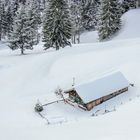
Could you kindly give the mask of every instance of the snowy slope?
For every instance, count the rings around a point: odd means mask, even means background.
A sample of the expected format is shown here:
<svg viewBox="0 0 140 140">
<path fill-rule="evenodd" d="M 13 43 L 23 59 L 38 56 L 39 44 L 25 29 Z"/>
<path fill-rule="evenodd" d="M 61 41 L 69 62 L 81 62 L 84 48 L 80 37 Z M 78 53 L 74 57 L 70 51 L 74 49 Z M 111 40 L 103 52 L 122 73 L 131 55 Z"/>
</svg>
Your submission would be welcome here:
<svg viewBox="0 0 140 140">
<path fill-rule="evenodd" d="M 118 35 L 114 38 L 118 40 L 119 39 L 124 39 L 139 38 L 140 36 L 140 26 L 139 28 L 140 24 L 140 17 L 139 19 L 140 15 L 140 9 L 133 9 L 135 10 L 131 10 L 126 13 L 122 16 L 122 28 L 118 34 Z"/>
<path fill-rule="evenodd" d="M 117 33 L 116 34 L 112 39 L 115 40 L 130 39 L 139 38 L 140 36 L 140 17 L 139 19 L 140 15 L 140 9 L 134 9 L 132 10 L 131 10 L 127 12 L 123 15 L 121 19 L 122 19 L 122 26 L 119 32 Z M 82 34 L 81 37 L 81 43 L 93 43 L 98 42 L 98 35 L 97 31 L 90 31 L 92 32 L 87 32 Z"/>
<path fill-rule="evenodd" d="M 98 32 L 96 31 L 89 31 L 91 32 L 86 32 L 81 35 L 80 39 L 80 43 L 93 43 L 98 42 Z"/>
<path fill-rule="evenodd" d="M 140 94 L 140 78 L 139 74 L 140 68 L 140 37 L 123 40 L 113 40 L 109 42 L 76 45 L 71 48 L 66 48 L 59 51 L 42 51 L 41 45 L 37 47 L 34 51 L 27 51 L 28 55 L 20 56 L 18 51 L 13 52 L 6 48 L 0 50 L 0 108 L 1 112 L 0 117 L 0 138 L 3 140 L 47 140 L 56 140 L 61 139 L 74 140 L 78 139 L 85 140 L 88 136 L 88 140 L 126 140 L 139 140 L 140 136 L 139 132 L 140 126 L 140 98 L 138 98 Z M 48 101 L 49 96 L 53 95 L 54 90 L 59 86 L 65 89 L 71 87 L 73 77 L 76 77 L 76 84 L 81 84 L 109 73 L 120 70 L 130 82 L 135 83 L 135 88 L 131 88 L 128 94 L 129 99 L 135 98 L 130 102 L 124 103 L 123 101 L 124 95 L 96 108 L 96 110 L 109 106 L 110 102 L 114 107 L 117 101 L 122 104 L 117 110 L 117 111 L 96 117 L 86 117 L 78 120 L 77 117 L 92 115 L 85 112 L 79 111 L 72 109 L 68 110 L 60 106 L 50 108 L 59 114 L 62 112 L 68 116 L 70 115 L 77 120 L 60 125 L 61 124 L 48 126 L 45 121 L 36 114 L 33 109 L 34 105 L 38 99 Z M 134 33 L 138 35 L 139 29 Z M 133 10 L 137 13 L 139 13 L 139 10 Z M 129 27 L 127 32 L 133 28 Z M 51 111 L 47 107 L 46 111 Z M 134 20 L 137 17 L 133 16 Z"/>
<path fill-rule="evenodd" d="M 119 138 L 126 134 L 122 132 L 122 129 L 128 132 L 127 130 L 130 123 L 124 122 L 125 127 L 121 129 L 119 130 L 114 127 L 119 125 L 115 123 L 116 121 L 120 121 L 121 116 L 125 115 L 126 116 L 126 112 L 122 113 L 116 112 L 120 116 L 119 120 L 115 116 L 115 115 L 107 117 L 108 116 L 103 116 L 98 118 L 94 118 L 86 123 L 82 122 L 79 124 L 73 124 L 61 126 L 46 126 L 44 121 L 35 114 L 33 110 L 33 106 L 38 98 L 48 98 L 46 94 L 53 94 L 54 89 L 59 85 L 63 88 L 67 88 L 71 85 L 72 81 L 72 77 L 76 77 L 76 83 L 79 84 L 110 72 L 117 70 L 122 71 L 127 78 L 132 82 L 135 82 L 136 86 L 135 90 L 129 93 L 130 95 L 133 94 L 137 95 L 140 91 L 140 78 L 138 74 L 140 70 L 139 64 L 140 60 L 140 40 L 134 40 L 126 41 L 114 41 L 106 43 L 103 43 L 80 45 L 76 47 L 64 49 L 57 52 L 34 53 L 26 56 L 19 56 L 17 52 L 12 52 L 6 49 L 0 51 L 0 88 L 1 92 L 0 97 L 0 108 L 2 112 L 0 116 L 0 130 L 6 132 L 0 134 L 4 140 L 10 139 L 11 137 L 15 140 L 22 136 L 21 140 L 22 139 L 37 139 L 40 134 L 42 139 L 50 138 L 51 139 L 57 139 L 57 137 L 61 138 L 63 135 L 61 131 L 65 131 L 64 138 L 70 130 L 69 126 L 72 127 L 71 133 L 73 133 L 74 137 L 77 137 L 78 133 L 75 133 L 74 128 L 80 126 L 79 134 L 80 132 L 82 134 L 83 130 L 90 128 L 97 133 L 88 133 L 91 140 L 95 135 L 98 140 L 99 130 L 96 129 L 97 124 L 100 129 L 103 125 L 105 128 L 99 131 L 103 132 L 105 134 L 104 130 L 106 129 L 107 121 L 102 121 L 110 118 L 114 122 L 111 127 L 108 126 L 107 128 L 110 133 L 105 137 L 109 138 L 114 137 L 114 132 Z M 132 134 L 133 136 L 139 127 L 139 124 L 136 125 L 135 119 L 135 115 L 128 121 L 137 128 Z M 130 110 L 127 114 L 129 116 L 133 110 Z M 69 130 L 64 130 L 67 126 Z M 136 112 L 138 116 L 139 114 L 137 109 Z M 138 104 L 133 108 L 137 108 Z M 53 135 L 54 131 L 57 135 Z M 67 139 L 71 139 L 71 136 Z M 127 109 L 129 110 L 129 105 Z M 111 133 L 111 137 L 109 136 Z"/>
</svg>

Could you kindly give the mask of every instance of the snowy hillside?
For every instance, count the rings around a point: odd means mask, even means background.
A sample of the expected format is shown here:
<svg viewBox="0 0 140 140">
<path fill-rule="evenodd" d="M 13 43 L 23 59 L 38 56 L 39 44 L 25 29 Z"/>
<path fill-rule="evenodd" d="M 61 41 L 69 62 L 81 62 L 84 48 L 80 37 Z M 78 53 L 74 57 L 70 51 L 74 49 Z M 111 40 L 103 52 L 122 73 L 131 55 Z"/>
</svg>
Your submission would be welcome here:
<svg viewBox="0 0 140 140">
<path fill-rule="evenodd" d="M 140 19 L 139 17 L 140 13 L 140 9 L 135 9 L 131 10 L 127 12 L 123 15 L 121 19 L 122 19 L 122 26 L 120 30 L 116 35 L 116 36 L 113 37 L 113 40 L 131 39 L 135 38 L 139 38 L 140 36 Z M 83 33 L 81 36 L 81 43 L 93 43 L 98 42 L 98 33 L 95 31 L 90 31 L 92 32 Z M 95 39 L 92 39 L 93 38 Z"/>
<path fill-rule="evenodd" d="M 0 49 L 0 108 L 1 112 L 0 119 L 0 138 L 3 140 L 47 140 L 66 140 L 78 140 L 76 139 L 84 140 L 86 139 L 91 140 L 95 139 L 96 140 L 138 140 L 140 139 L 139 128 L 140 130 L 140 120 L 139 122 L 140 114 L 140 78 L 139 74 L 140 70 L 140 28 L 138 22 L 140 19 L 140 10 L 132 10 L 124 15 L 124 18 L 127 22 L 122 29 L 115 39 L 109 42 L 97 43 L 85 43 L 78 45 L 73 45 L 73 47 L 64 48 L 58 51 L 49 50 L 44 52 L 41 44 L 37 46 L 34 51 L 28 51 L 26 55 L 20 56 L 18 51 L 12 52 L 8 47 L 1 47 L 4 49 Z M 58 115 L 64 115 L 61 117 L 71 117 L 72 120 L 64 124 L 47 125 L 45 120 L 42 119 L 39 115 L 34 112 L 34 106 L 37 100 L 37 99 L 46 102 L 54 95 L 54 90 L 59 86 L 64 89 L 71 88 L 73 76 L 76 80 L 76 84 L 81 84 L 115 71 L 121 71 L 130 82 L 135 84 L 135 87 L 130 89 L 127 95 L 122 95 L 99 106 L 90 112 L 84 112 L 81 110 L 73 109 L 64 105 L 55 106 L 45 111 L 48 113 L 55 113 Z M 110 106 L 116 107 L 116 111 L 105 115 L 100 115 L 96 117 L 90 117 L 94 112 L 101 109 L 110 108 Z M 84 40 L 92 39 L 85 34 Z M 135 32 L 132 31 L 133 28 Z M 128 18 L 131 17 L 131 20 Z"/>
<path fill-rule="evenodd" d="M 122 18 L 122 28 L 119 33 L 115 38 L 116 39 L 124 39 L 139 38 L 140 36 L 140 26 L 139 28 L 140 24 L 140 19 L 139 17 L 140 13 L 140 9 L 133 9 L 135 10 L 131 10 L 124 14 Z"/>
</svg>

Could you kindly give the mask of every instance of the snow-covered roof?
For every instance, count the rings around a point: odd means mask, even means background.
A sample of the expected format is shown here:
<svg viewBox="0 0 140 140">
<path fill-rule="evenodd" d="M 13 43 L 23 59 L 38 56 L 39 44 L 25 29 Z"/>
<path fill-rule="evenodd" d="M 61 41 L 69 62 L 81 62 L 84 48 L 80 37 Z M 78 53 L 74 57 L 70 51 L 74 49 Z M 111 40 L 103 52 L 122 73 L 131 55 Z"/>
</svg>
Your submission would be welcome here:
<svg viewBox="0 0 140 140">
<path fill-rule="evenodd" d="M 101 78 L 89 83 L 77 86 L 74 87 L 74 88 L 78 94 L 84 102 L 85 103 L 86 103 L 90 102 L 99 98 L 110 94 L 114 92 L 129 86 L 129 83 L 121 72 L 116 72 L 112 74 Z"/>
</svg>

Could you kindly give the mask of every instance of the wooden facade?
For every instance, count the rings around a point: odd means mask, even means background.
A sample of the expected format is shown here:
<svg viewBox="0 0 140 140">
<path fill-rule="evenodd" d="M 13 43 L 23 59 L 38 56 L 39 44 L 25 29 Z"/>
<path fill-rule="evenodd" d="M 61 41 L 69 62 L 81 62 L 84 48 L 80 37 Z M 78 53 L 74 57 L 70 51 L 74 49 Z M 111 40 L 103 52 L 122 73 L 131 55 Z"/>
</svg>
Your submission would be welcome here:
<svg viewBox="0 0 140 140">
<path fill-rule="evenodd" d="M 125 88 L 118 90 L 112 93 L 105 96 L 101 97 L 98 99 L 94 100 L 94 99 L 91 101 L 87 103 L 84 103 L 80 96 L 78 94 L 75 89 L 74 89 L 64 92 L 67 93 L 69 94 L 69 98 L 81 106 L 81 105 L 89 111 L 96 106 L 110 99 L 123 93 L 127 91 L 128 91 L 128 87 L 125 87 Z"/>
</svg>

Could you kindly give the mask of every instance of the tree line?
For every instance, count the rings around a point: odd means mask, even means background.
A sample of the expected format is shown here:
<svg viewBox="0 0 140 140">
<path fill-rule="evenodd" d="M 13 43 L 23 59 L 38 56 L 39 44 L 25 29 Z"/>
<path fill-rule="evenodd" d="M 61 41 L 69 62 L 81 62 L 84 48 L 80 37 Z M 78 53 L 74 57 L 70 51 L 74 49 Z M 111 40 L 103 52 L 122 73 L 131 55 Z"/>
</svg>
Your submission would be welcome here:
<svg viewBox="0 0 140 140">
<path fill-rule="evenodd" d="M 121 18 L 122 14 L 126 12 L 130 9 L 140 7 L 140 0 L 121 0 L 123 1 L 117 0 L 0 0 L 0 40 L 5 39 L 9 40 L 9 47 L 13 50 L 20 49 L 22 55 L 26 49 L 33 49 L 33 46 L 38 44 L 41 39 L 44 43 L 45 50 L 50 48 L 54 48 L 58 50 L 68 45 L 71 46 L 72 43 L 80 43 L 80 36 L 83 32 L 98 30 L 99 40 L 101 41 L 109 39 L 121 28 Z"/>
</svg>

